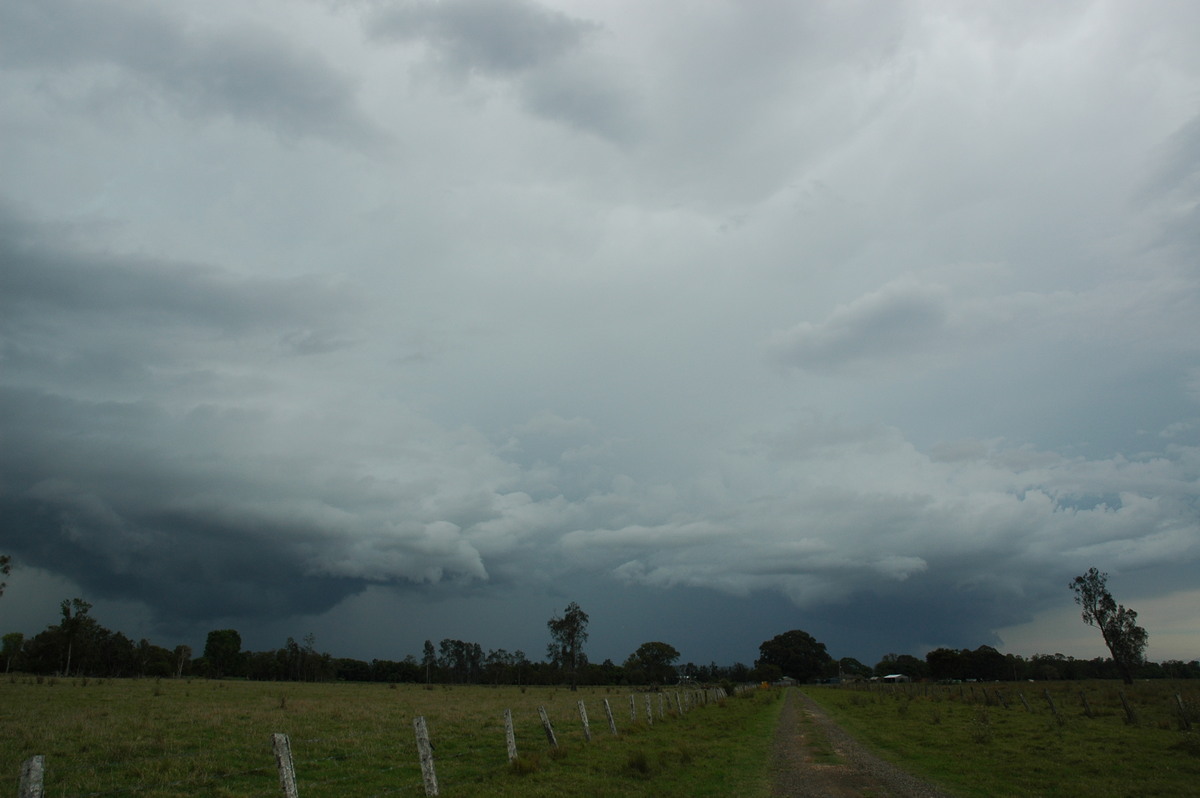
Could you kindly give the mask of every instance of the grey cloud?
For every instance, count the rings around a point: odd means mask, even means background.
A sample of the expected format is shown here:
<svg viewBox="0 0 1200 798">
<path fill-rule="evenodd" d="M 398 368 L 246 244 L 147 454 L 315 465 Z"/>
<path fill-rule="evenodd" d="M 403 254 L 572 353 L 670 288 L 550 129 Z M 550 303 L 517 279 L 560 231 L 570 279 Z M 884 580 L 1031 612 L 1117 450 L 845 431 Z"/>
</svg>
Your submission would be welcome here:
<svg viewBox="0 0 1200 798">
<path fill-rule="evenodd" d="M 191 264 L 176 264 L 142 258 L 84 254 L 50 248 L 27 248 L 16 242 L 0 240 L 0 256 L 6 260 L 1 278 L 5 292 L 0 302 L 10 325 L 21 316 L 68 314 L 121 316 L 121 323 L 190 323 L 233 332 L 305 319 L 319 308 L 336 310 L 336 304 L 348 299 L 340 288 L 320 281 L 300 279 L 272 280 L 240 277 L 218 269 Z"/>
<path fill-rule="evenodd" d="M 410 583 L 492 579 L 480 550 L 501 559 L 519 535 L 519 523 L 501 523 L 506 513 L 527 511 L 503 496 L 514 475 L 478 436 L 450 432 L 390 404 L 386 424 L 363 424 L 352 384 L 326 388 L 342 398 L 329 406 L 290 394 L 293 366 L 274 351 L 335 356 L 347 343 L 334 324 L 353 304 L 345 293 L 315 281 L 248 278 L 218 270 L 54 245 L 55 231 L 5 208 L 0 217 L 0 354 L 5 366 L 0 391 L 0 439 L 6 441 L 0 484 L 5 547 L 37 567 L 53 568 L 104 596 L 122 595 L 188 618 L 323 611 L 373 581 Z M 309 327 L 315 317 L 330 327 Z"/>
<path fill-rule="evenodd" d="M 1171 251 L 1173 256 L 1189 260 L 1194 264 L 1200 259 L 1200 164 L 1200 113 L 1164 141 L 1157 156 L 1155 167 L 1148 176 L 1144 185 L 1134 198 L 1140 212 L 1144 212 L 1144 206 L 1149 206 L 1160 228 L 1154 236 L 1155 245 Z"/>
<path fill-rule="evenodd" d="M 900 282 L 863 296 L 845 305 L 838 306 L 822 324 L 803 322 L 789 330 L 776 334 L 770 344 L 772 351 L 781 361 L 793 366 L 825 372 L 849 368 L 862 364 L 882 364 L 893 358 L 902 358 L 919 353 L 945 331 L 949 314 L 947 291 L 937 286 Z"/>
<path fill-rule="evenodd" d="M 525 0 L 451 0 L 447 2 L 413 2 L 381 7 L 365 20 L 369 34 L 378 41 L 423 42 L 429 47 L 436 65 L 445 73 L 453 76 L 482 75 L 510 82 L 527 111 L 607 140 L 625 144 L 637 139 L 642 123 L 633 88 L 620 78 L 622 68 L 610 60 L 586 53 L 588 43 L 602 31 L 601 26 Z"/>
<path fill-rule="evenodd" d="M 479 465 L 461 467 L 442 456 L 432 428 L 411 428 L 399 439 L 350 452 L 342 436 L 336 461 L 324 461 L 317 452 L 328 448 L 330 430 L 299 430 L 273 414 L 248 407 L 200 408 L 180 414 L 153 402 L 91 402 L 42 392 L 0 389 L 0 435 L 7 443 L 0 479 L 5 547 L 35 566 L 53 569 L 104 595 L 140 600 L 168 615 L 179 613 L 188 617 L 259 616 L 323 611 L 372 582 L 411 583 L 490 579 L 469 527 L 498 518 L 505 512 L 497 495 L 480 486 L 504 473 L 501 463 L 476 454 Z M 507 541 L 487 540 L 490 551 L 501 557 Z M 428 455 L 412 450 L 414 438 L 432 449 Z"/>
<path fill-rule="evenodd" d="M 252 341 L 275 342 L 296 354 L 325 352 L 351 345 L 343 330 L 360 300 L 343 284 L 315 277 L 272 279 L 243 276 L 219 268 L 76 248 L 68 243 L 78 237 L 72 225 L 40 223 L 0 203 L 0 349 L 13 384 L 74 386 L 68 390 L 85 390 L 105 383 L 108 395 L 129 395 L 189 372 L 198 378 L 226 353 L 243 349 Z M 322 318 L 322 331 L 312 331 L 313 318 Z M 240 357 L 251 357 L 258 347 L 250 347 Z"/>
<path fill-rule="evenodd" d="M 443 2 L 410 2 L 392 5 L 378 10 L 367 20 L 368 30 L 373 37 L 403 41 L 426 40 L 433 46 L 447 69 L 502 74 L 519 73 L 552 63 L 573 50 L 600 27 L 596 24 L 574 18 L 527 0 L 447 0 Z"/>
<path fill-rule="evenodd" d="M 224 624 L 302 635 L 310 618 L 347 620 L 361 656 L 389 656 L 446 634 L 511 648 L 510 633 L 540 651 L 546 616 L 581 598 L 600 638 L 618 646 L 687 635 L 701 657 L 752 658 L 757 642 L 795 625 L 869 656 L 939 644 L 978 646 L 995 628 L 1071 602 L 1064 583 L 1089 565 L 1116 570 L 1156 599 L 1188 582 L 1200 553 L 1196 274 L 1196 53 L 1183 36 L 1196 12 L 969 9 L 923 4 L 672 3 L 557 5 L 514 2 L 96 2 L 7 3 L 0 28 L 4 192 L 37 218 L 0 206 L 0 546 L 97 596 L 124 597 L 142 615 Z M 406 145 L 351 153 L 297 137 L 359 142 L 371 116 Z M 722 618 L 711 637 L 696 617 Z"/>
<path fill-rule="evenodd" d="M 930 453 L 931 459 L 936 462 L 953 462 L 974 461 L 982 459 L 987 453 L 987 446 L 984 441 L 972 440 L 942 442 L 935 446 Z"/>
<path fill-rule="evenodd" d="M 773 590 L 788 596 L 803 612 L 860 606 L 866 596 L 914 607 L 936 594 L 970 595 L 1006 608 L 985 622 L 958 622 L 942 629 L 948 635 L 1024 621 L 1031 607 L 1054 603 L 1056 594 L 1045 586 L 1063 583 L 1066 572 L 1100 560 L 1131 571 L 1164 567 L 1200 556 L 1200 520 L 1191 497 L 1198 464 L 1194 447 L 1151 460 L 1068 460 L 1060 457 L 1014 458 L 996 445 L 957 443 L 954 457 L 923 455 L 891 431 L 878 430 L 872 445 L 864 446 L 865 434 L 847 435 L 843 447 L 819 433 L 817 448 L 800 447 L 786 460 L 766 441 L 748 446 L 737 459 L 750 459 L 725 471 L 742 474 L 746 484 L 728 486 L 742 498 L 718 514 L 683 503 L 660 515 L 666 520 L 617 528 L 577 530 L 563 537 L 564 553 L 580 562 L 603 563 L 622 581 L 667 589 L 683 584 L 741 595 Z M 778 432 L 797 441 L 814 438 L 802 430 Z"/>
<path fill-rule="evenodd" d="M 598 74 L 604 65 L 583 63 L 567 65 L 530 76 L 522 85 L 525 104 L 532 112 L 621 144 L 631 144 L 639 139 L 643 130 L 643 118 L 633 99 L 634 92 L 627 87 L 618 85 L 611 74 Z"/>
<path fill-rule="evenodd" d="M 5 7 L 0 28 L 0 62 L 10 67 L 67 70 L 103 65 L 117 66 L 142 85 L 152 88 L 189 113 L 231 117 L 264 125 L 286 137 L 315 136 L 366 146 L 381 142 L 385 136 L 356 108 L 353 83 L 326 63 L 319 53 L 292 45 L 270 31 L 245 28 L 216 33 L 194 31 L 162 6 L 121 0 L 56 0 L 44 3 L 15 3 Z"/>
</svg>

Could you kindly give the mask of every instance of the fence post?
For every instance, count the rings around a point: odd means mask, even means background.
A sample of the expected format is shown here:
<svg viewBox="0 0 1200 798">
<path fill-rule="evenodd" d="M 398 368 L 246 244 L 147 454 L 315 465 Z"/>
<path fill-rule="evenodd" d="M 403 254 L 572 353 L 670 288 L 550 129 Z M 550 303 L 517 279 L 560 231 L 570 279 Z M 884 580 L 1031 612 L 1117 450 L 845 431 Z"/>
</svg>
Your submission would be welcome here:
<svg viewBox="0 0 1200 798">
<path fill-rule="evenodd" d="M 1120 699 L 1125 711 L 1127 723 L 1131 725 L 1136 724 L 1136 716 L 1133 710 L 1127 700 L 1124 691 L 1119 691 Z"/>
<path fill-rule="evenodd" d="M 578 708 L 586 741 L 590 743 L 592 738 L 591 736 L 590 727 L 586 710 L 585 705 L 583 700 L 578 700 Z"/>
<path fill-rule="evenodd" d="M 603 701 L 608 722 L 611 733 L 615 736 L 618 733 L 611 707 L 608 699 L 606 697 Z"/>
<path fill-rule="evenodd" d="M 658 694 L 658 715 L 660 720 L 665 719 L 664 702 L 664 695 L 661 691 Z"/>
<path fill-rule="evenodd" d="M 1044 697 L 1048 704 L 1057 722 L 1061 725 L 1063 724 L 1063 720 L 1047 688 L 1047 689 L 1044 689 Z"/>
<path fill-rule="evenodd" d="M 1178 692 L 1175 696 L 1182 724 L 1185 731 L 1191 731 L 1191 725 L 1185 705 L 1179 693 Z"/>
<path fill-rule="evenodd" d="M 433 755 L 426 722 L 423 716 L 417 716 L 413 722 L 426 796 L 439 796 L 439 789 L 435 769 Z"/>
<path fill-rule="evenodd" d="M 274 733 L 272 737 L 272 745 L 278 769 L 281 788 L 285 798 L 298 798 L 298 792 L 295 775 L 293 758 L 290 747 L 290 739 L 286 734 Z"/>
<path fill-rule="evenodd" d="M 37 755 L 27 759 L 22 763 L 19 784 L 18 798 L 43 798 L 44 756 Z"/>
<path fill-rule="evenodd" d="M 544 706 L 539 706 L 539 713 L 549 744 L 554 748 L 559 747 L 550 721 Z"/>
<path fill-rule="evenodd" d="M 504 714 L 505 729 L 507 748 L 508 761 L 513 763 L 518 757 L 518 753 L 516 744 L 511 711 L 510 709 L 505 709 Z"/>
<path fill-rule="evenodd" d="M 1094 716 L 1093 711 L 1087 698 L 1085 691 L 1080 690 L 1080 696 L 1087 718 L 1093 718 Z"/>
<path fill-rule="evenodd" d="M 631 722 L 636 722 L 637 718 L 636 711 L 636 699 L 635 695 L 631 694 L 629 699 L 630 707 L 630 716 Z"/>
<path fill-rule="evenodd" d="M 676 691 L 674 694 L 675 699 L 678 710 L 680 716 L 683 716 L 684 712 L 683 704 L 680 692 Z"/>
<path fill-rule="evenodd" d="M 1018 696 L 1025 708 L 1027 712 L 1032 713 L 1032 710 L 1022 691 L 1018 691 Z"/>
<path fill-rule="evenodd" d="M 651 696 L 648 692 L 645 696 L 645 703 L 647 724 L 648 726 L 653 725 L 653 717 Z"/>
</svg>

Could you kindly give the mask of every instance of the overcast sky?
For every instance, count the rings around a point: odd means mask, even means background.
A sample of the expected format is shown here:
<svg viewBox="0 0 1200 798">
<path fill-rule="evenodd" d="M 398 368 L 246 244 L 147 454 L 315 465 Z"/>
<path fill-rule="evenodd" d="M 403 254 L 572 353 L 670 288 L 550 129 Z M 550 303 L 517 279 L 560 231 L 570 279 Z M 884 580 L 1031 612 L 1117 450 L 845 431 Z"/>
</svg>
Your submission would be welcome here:
<svg viewBox="0 0 1200 798">
<path fill-rule="evenodd" d="M 334 655 L 399 659 L 447 636 L 544 657 L 548 619 L 575 600 L 591 615 L 589 657 L 621 661 L 643 641 L 665 640 L 694 662 L 752 662 L 762 641 L 795 627 L 871 665 L 884 654 L 989 644 L 1015 654 L 1105 655 L 1099 633 L 1080 622 L 1067 582 L 1093 565 L 1107 572 L 1117 599 L 1139 611 L 1153 660 L 1200 658 L 1200 3 L 1179 2 L 792 2 L 401 0 L 0 0 L 0 549 L 16 559 L 0 609 L 0 631 L 35 633 L 57 620 L 60 599 L 81 595 L 103 625 L 170 647 L 232 626 L 255 651 L 310 633 Z"/>
</svg>

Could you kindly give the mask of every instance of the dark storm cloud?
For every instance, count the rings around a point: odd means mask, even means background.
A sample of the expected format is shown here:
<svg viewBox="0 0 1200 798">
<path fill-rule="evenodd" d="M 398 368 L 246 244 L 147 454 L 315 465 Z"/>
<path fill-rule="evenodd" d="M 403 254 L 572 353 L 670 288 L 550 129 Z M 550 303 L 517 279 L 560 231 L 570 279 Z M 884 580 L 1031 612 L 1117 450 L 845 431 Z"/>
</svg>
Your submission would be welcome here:
<svg viewBox="0 0 1200 798">
<path fill-rule="evenodd" d="M 1 435 L 13 459 L 0 471 L 5 487 L 0 492 L 0 536 L 25 564 L 64 574 L 95 597 L 139 600 L 154 607 L 157 617 L 174 623 L 218 617 L 257 617 L 324 610 L 362 587 L 361 581 L 308 574 L 296 538 L 306 535 L 300 519 L 277 520 L 250 512 L 239 514 L 227 508 L 237 488 L 188 471 L 177 459 L 161 456 L 146 438 L 160 431 L 171 434 L 166 420 L 150 406 L 85 405 L 49 395 L 0 389 L 0 408 L 6 416 Z"/>
<path fill-rule="evenodd" d="M 1196 233 L 1198 56 L 1187 35 L 1198 12 L 1164 5 L 979 6 L 944 3 L 600 3 L 342 0 L 0 3 L 0 174 L 0 461 L 0 545 L 47 595 L 114 596 L 114 629 L 132 615 L 298 633 L 342 628 L 352 650 L 377 657 L 380 635 L 411 634 L 398 656 L 446 634 L 507 648 L 510 630 L 537 656 L 548 616 L 578 597 L 621 658 L 644 639 L 685 640 L 701 658 L 715 617 L 713 657 L 751 659 L 759 641 L 797 627 L 859 657 L 994 640 L 997 628 L 1054 608 L 1079 626 L 1064 583 L 1093 564 L 1169 603 L 1200 556 Z M 359 143 L 375 123 L 404 145 L 360 152 L 299 138 Z"/>
<path fill-rule="evenodd" d="M 356 109 L 353 83 L 326 63 L 319 53 L 295 45 L 268 30 L 249 28 L 203 31 L 172 14 L 168 6 L 121 0 L 52 0 L 42 3 L 8 3 L 0 12 L 0 63 L 7 68 L 84 73 L 107 65 L 119 69 L 139 91 L 157 93 L 188 113 L 231 117 L 262 124 L 284 136 L 315 136 L 367 145 L 381 140 L 381 133 Z"/>
<path fill-rule="evenodd" d="M 319 310 L 339 311 L 329 300 L 345 301 L 339 289 L 304 279 L 270 280 L 240 277 L 214 267 L 74 250 L 56 243 L 55 238 L 72 238 L 70 227 L 53 228 L 36 223 L 7 206 L 0 204 L 0 257 L 2 261 L 0 305 L 6 325 L 15 333 L 18 319 L 41 319 L 58 314 L 111 316 L 125 323 L 143 321 L 151 323 L 192 324 L 233 332 L 310 318 Z"/>
<path fill-rule="evenodd" d="M 53 241 L 71 237 L 70 229 L 38 224 L 6 207 L 0 207 L 0 358 L 5 374 L 0 393 L 0 436 L 5 450 L 0 465 L 0 539 L 26 563 L 62 572 L 99 595 L 132 597 L 163 604 L 163 615 L 232 614 L 289 611 L 296 607 L 324 608 L 354 589 L 351 580 L 308 578 L 298 561 L 312 528 L 300 514 L 272 513 L 270 499 L 256 506 L 256 491 L 274 482 L 270 476 L 219 466 L 231 437 L 254 435 L 262 413 L 203 404 L 213 380 L 204 356 L 187 355 L 206 340 L 275 340 L 280 331 L 306 323 L 319 310 L 331 320 L 344 296 L 312 281 L 243 279 L 218 270 L 72 249 Z M 182 384 L 184 396 L 193 395 L 191 407 L 173 407 L 170 397 L 187 371 L 195 375 Z"/>
</svg>

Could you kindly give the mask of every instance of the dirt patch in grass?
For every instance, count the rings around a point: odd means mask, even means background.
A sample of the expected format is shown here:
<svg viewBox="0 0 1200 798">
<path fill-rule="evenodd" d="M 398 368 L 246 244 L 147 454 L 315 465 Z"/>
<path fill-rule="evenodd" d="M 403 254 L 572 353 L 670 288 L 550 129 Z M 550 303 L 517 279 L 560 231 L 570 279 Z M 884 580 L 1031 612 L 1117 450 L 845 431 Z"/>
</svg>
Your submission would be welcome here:
<svg viewBox="0 0 1200 798">
<path fill-rule="evenodd" d="M 787 694 L 776 731 L 772 757 L 773 795 L 779 798 L 857 798 L 865 796 L 872 798 L 951 798 L 950 794 L 914 777 L 871 753 L 830 720 L 816 704 L 797 690 L 791 689 Z"/>
</svg>

